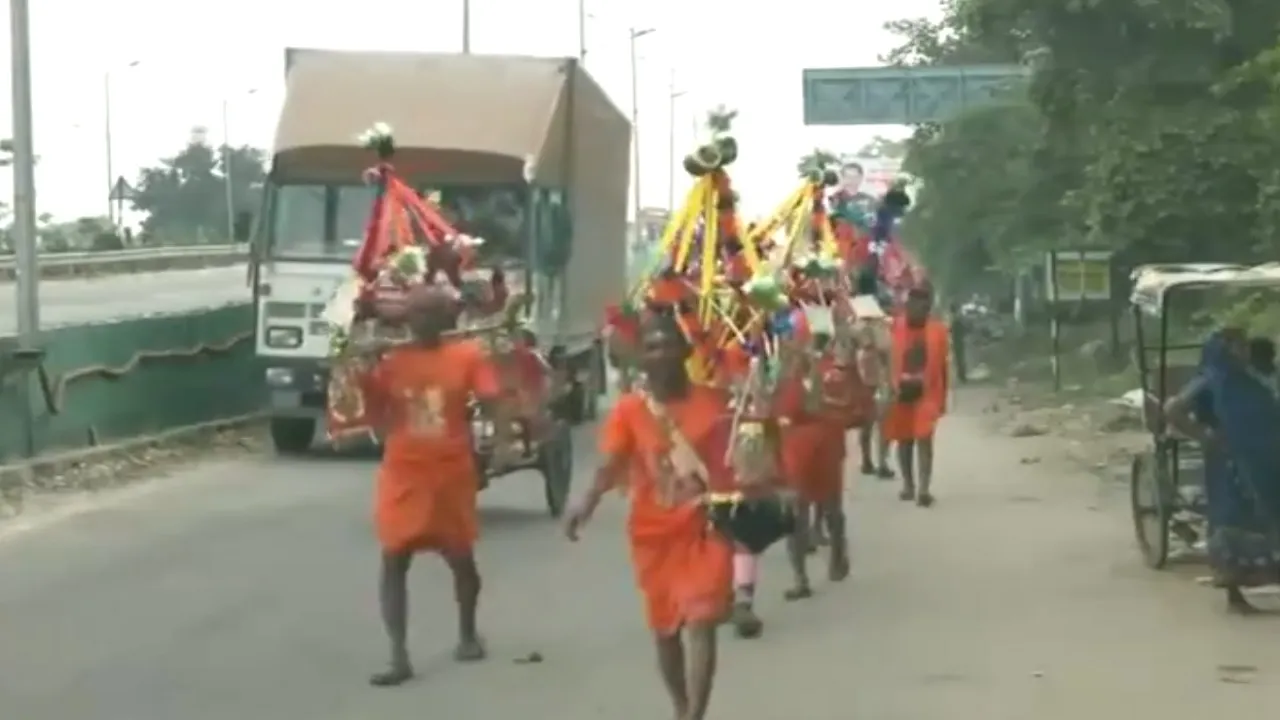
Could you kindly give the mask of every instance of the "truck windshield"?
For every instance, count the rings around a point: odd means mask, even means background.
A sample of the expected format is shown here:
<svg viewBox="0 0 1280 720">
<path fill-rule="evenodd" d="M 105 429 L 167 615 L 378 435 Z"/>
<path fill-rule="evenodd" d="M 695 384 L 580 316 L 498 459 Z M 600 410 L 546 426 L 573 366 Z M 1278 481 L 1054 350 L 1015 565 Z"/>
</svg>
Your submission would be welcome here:
<svg viewBox="0 0 1280 720">
<path fill-rule="evenodd" d="M 277 187 L 272 209 L 271 256 L 285 259 L 346 260 L 353 257 L 361 242 L 374 195 L 374 187 L 367 185 L 283 185 Z M 439 194 L 445 217 L 463 232 L 486 238 L 482 254 L 523 258 L 528 190 L 520 186 L 452 186 L 443 188 L 428 187 L 419 189 Z"/>
<path fill-rule="evenodd" d="M 348 259 L 353 256 L 361 241 L 374 194 L 374 187 L 367 185 L 336 186 L 332 185 L 284 185 L 277 188 L 273 205 L 271 254 L 276 257 L 302 259 Z"/>
</svg>

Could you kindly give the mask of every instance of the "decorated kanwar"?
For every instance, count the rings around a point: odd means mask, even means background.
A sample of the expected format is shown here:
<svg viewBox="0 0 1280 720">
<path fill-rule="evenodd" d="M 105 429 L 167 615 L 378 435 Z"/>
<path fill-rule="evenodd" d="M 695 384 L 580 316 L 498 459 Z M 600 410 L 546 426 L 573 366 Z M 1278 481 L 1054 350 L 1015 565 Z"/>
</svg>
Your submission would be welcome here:
<svg viewBox="0 0 1280 720">
<path fill-rule="evenodd" d="M 914 262 L 897 237 L 897 225 L 911 203 L 903 183 L 896 183 L 869 209 L 838 192 L 831 197 L 831 211 L 847 272 L 855 278 L 857 307 L 865 308 L 860 321 L 862 373 L 878 388 L 880 436 L 874 461 L 871 455 L 874 429 L 868 427 L 861 436 L 863 472 L 890 479 L 893 475 L 885 460 L 889 444 L 896 444 L 899 469 L 902 475 L 901 499 L 929 508 L 936 501 L 932 491 L 934 434 L 940 417 L 945 413 L 950 380 L 949 357 L 951 343 L 946 325 L 933 314 L 933 291 L 920 268 Z M 871 316 L 871 295 L 890 308 L 887 338 L 883 324 Z"/>
<path fill-rule="evenodd" d="M 780 287 L 768 273 L 755 246 L 739 236 L 736 199 L 727 170 L 739 153 L 733 137 L 719 134 L 686 158 L 685 165 L 695 184 L 665 230 L 657 263 L 607 318 L 612 355 L 636 371 L 636 379 L 604 419 L 600 432 L 601 465 L 593 484 L 568 517 L 566 532 L 574 540 L 611 489 L 623 488 L 630 502 L 627 533 L 635 575 L 657 651 L 660 671 L 677 718 L 692 720 L 705 717 L 716 666 L 716 633 L 730 609 L 735 554 L 756 555 L 791 532 L 794 523 L 793 506 L 778 494 L 778 436 L 772 404 L 779 356 L 779 322 L 790 322 L 791 309 Z"/>
<path fill-rule="evenodd" d="M 806 565 L 816 532 L 824 528 L 829 534 L 828 577 L 835 582 L 845 579 L 850 571 L 846 516 L 843 503 L 846 430 L 862 426 L 873 417 L 872 397 L 860 376 L 850 282 L 846 276 L 824 194 L 838 181 L 833 171 L 816 167 L 807 172 L 799 188 L 759 230 L 767 233 L 778 227 L 787 233 L 775 257 L 791 309 L 791 331 L 781 337 L 778 390 L 774 406 L 780 428 L 783 477 L 795 494 L 798 523 L 787 544 L 794 582 L 784 595 L 789 601 L 810 597 L 812 590 Z"/>
<path fill-rule="evenodd" d="M 893 437 L 885 432 L 884 419 L 896 404 L 896 378 L 892 377 L 893 327 L 904 310 L 911 290 L 928 285 L 924 273 L 898 238 L 898 223 L 912 203 L 903 182 L 894 182 L 880 198 L 854 192 L 842 182 L 829 195 L 828 204 L 839 254 L 852 287 L 858 362 L 862 378 L 873 393 L 875 410 L 859 430 L 860 468 L 863 475 L 892 480 L 895 474 L 888 461 Z M 914 479 L 903 478 L 914 499 Z M 914 463 L 906 470 L 914 471 Z"/>
<path fill-rule="evenodd" d="M 476 615 L 481 582 L 473 551 L 478 535 L 477 496 L 487 473 L 534 463 L 554 426 L 546 416 L 548 373 L 533 349 L 523 344 L 517 320 L 524 298 L 509 292 L 501 270 L 481 267 L 479 249 L 484 241 L 459 232 L 441 213 L 431 193 L 420 193 L 398 176 L 393 165 L 397 147 L 389 126 L 375 125 L 362 139 L 378 160 L 364 177 L 376 190 L 363 241 L 354 258 L 352 275 L 325 309 L 332 337 L 328 424 L 332 440 L 374 436 L 385 445 L 376 480 L 374 520 L 382 555 L 379 602 L 390 647 L 389 668 L 372 676 L 373 685 L 388 686 L 404 683 L 414 675 L 407 644 L 407 575 L 414 555 L 427 550 L 443 557 L 451 571 L 458 609 L 458 641 L 453 655 L 460 661 L 476 661 L 485 656 Z M 477 420 L 493 429 L 488 436 L 477 436 L 472 429 Z"/>
</svg>

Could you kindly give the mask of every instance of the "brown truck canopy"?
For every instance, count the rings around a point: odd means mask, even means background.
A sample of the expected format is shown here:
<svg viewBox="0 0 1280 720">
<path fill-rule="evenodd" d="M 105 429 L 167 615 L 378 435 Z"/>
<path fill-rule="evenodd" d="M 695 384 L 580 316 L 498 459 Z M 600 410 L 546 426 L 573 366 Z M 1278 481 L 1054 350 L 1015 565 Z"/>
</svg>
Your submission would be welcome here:
<svg viewBox="0 0 1280 720">
<path fill-rule="evenodd" d="M 527 162 L 532 165 L 535 183 L 553 186 L 590 182 L 590 178 L 574 177 L 571 165 L 583 170 L 585 158 L 569 158 L 569 149 L 584 143 L 570 141 L 585 124 L 596 141 L 629 143 L 630 125 L 595 82 L 573 59 L 424 53 L 360 52 L 294 49 L 287 50 L 287 91 L 276 134 L 273 170 L 278 182 L 355 182 L 374 159 L 357 138 L 378 121 L 391 126 L 397 147 L 394 164 L 405 178 L 430 177 L 432 182 L 487 183 L 523 181 Z"/>
</svg>

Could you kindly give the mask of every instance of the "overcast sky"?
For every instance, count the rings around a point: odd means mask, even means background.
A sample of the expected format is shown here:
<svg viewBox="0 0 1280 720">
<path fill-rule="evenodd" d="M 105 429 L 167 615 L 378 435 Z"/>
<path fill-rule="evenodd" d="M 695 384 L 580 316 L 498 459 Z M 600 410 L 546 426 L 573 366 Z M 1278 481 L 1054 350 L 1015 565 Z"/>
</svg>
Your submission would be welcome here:
<svg viewBox="0 0 1280 720">
<path fill-rule="evenodd" d="M 176 0 L 31 0 L 36 152 L 41 156 L 37 194 L 38 210 L 63 218 L 106 213 L 104 73 L 111 72 L 114 172 L 132 178 L 138 169 L 180 148 L 194 125 L 208 126 L 212 142 L 222 140 L 222 99 L 229 99 L 231 142 L 269 147 L 283 90 L 282 49 L 287 46 L 440 51 L 461 48 L 461 0 L 327 0 L 221 0 L 213 4 Z M 677 101 L 675 126 L 681 155 L 691 143 L 693 118 L 718 102 L 739 109 L 738 134 L 743 151 L 734 177 L 751 212 L 773 206 L 794 186 L 794 163 L 802 153 L 816 146 L 850 153 L 876 134 L 902 135 L 901 128 L 806 128 L 801 124 L 801 68 L 872 65 L 894 42 L 881 25 L 892 18 L 938 14 L 937 0 L 903 0 L 897 3 L 858 3 L 834 0 L 785 3 L 718 0 L 648 0 L 642 4 L 588 0 L 588 69 L 599 78 L 621 108 L 631 110 L 627 27 L 652 27 L 657 31 L 640 40 L 640 131 L 643 205 L 665 206 L 668 195 L 668 90 L 672 72 L 685 96 Z M 472 51 L 553 56 L 575 55 L 578 47 L 577 0 L 472 0 Z M 10 77 L 0 78 L 0 137 L 11 129 Z M 714 51 L 698 40 L 709 37 L 730 40 Z M 11 56 L 7 12 L 2 41 L 6 60 Z M 7 171 L 0 181 L 0 191 L 8 198 L 13 189 Z"/>
</svg>

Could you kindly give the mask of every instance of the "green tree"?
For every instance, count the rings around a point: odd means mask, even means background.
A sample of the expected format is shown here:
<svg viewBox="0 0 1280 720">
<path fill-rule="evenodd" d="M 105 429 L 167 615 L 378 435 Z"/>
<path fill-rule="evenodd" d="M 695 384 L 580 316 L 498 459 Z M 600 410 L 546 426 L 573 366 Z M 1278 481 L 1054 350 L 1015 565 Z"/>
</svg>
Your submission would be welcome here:
<svg viewBox="0 0 1280 720">
<path fill-rule="evenodd" d="M 876 136 L 856 153 L 859 157 L 872 158 L 882 158 L 894 160 L 899 160 L 905 157 L 910 147 L 910 138 L 895 140 L 881 136 Z"/>
<path fill-rule="evenodd" d="M 265 152 L 252 147 L 216 148 L 205 143 L 203 130 L 197 128 L 192 134 L 192 139 L 182 150 L 151 168 L 145 168 L 139 173 L 131 203 L 134 209 L 147 214 L 142 224 L 142 242 L 152 244 L 184 244 L 206 242 L 226 242 L 231 238 L 233 229 L 228 227 L 226 169 L 230 167 L 234 211 L 256 210 L 265 176 Z"/>
<path fill-rule="evenodd" d="M 1280 25 L 1280 6 L 1237 0 L 1191 0 L 1169 3 L 1118 0 L 950 0 L 941 21 L 903 20 L 888 24 L 903 42 L 884 59 L 898 65 L 944 65 L 988 62 L 1025 64 L 1031 71 L 1026 91 L 1010 94 L 1006 102 L 971 112 L 939 125 L 919 128 L 908 147 L 905 165 L 924 186 L 903 231 L 934 272 L 965 272 L 983 262 L 1006 268 L 1049 247 L 1084 244 L 1115 249 L 1127 263 L 1197 260 L 1253 261 L 1273 257 L 1280 241 L 1280 148 L 1275 140 L 1280 124 L 1280 51 L 1273 50 Z"/>
</svg>

